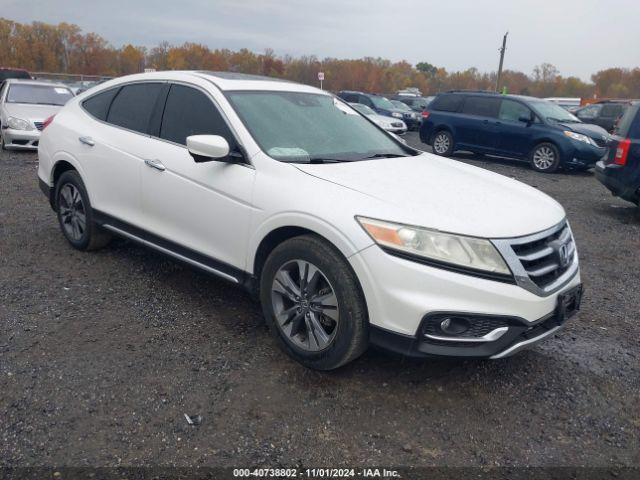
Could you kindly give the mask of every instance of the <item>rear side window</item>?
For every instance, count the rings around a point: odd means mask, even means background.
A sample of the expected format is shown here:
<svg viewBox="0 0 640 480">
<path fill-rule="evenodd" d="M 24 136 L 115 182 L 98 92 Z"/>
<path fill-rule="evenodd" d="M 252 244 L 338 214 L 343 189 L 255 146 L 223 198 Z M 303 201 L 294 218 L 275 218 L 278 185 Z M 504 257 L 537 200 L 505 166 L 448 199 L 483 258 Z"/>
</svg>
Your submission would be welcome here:
<svg viewBox="0 0 640 480">
<path fill-rule="evenodd" d="M 114 98 L 108 113 L 107 122 L 119 126 L 142 133 L 148 133 L 149 122 L 158 96 L 162 88 L 162 84 L 158 83 L 143 83 L 123 86 Z"/>
<path fill-rule="evenodd" d="M 342 98 L 342 99 L 348 102 L 357 102 L 358 98 L 357 94 L 348 93 L 344 93 L 339 96 Z"/>
<path fill-rule="evenodd" d="M 497 117 L 500 101 L 499 99 L 490 97 L 471 96 L 466 98 L 463 106 L 462 113 L 472 115 L 487 117 Z"/>
<path fill-rule="evenodd" d="M 459 111 L 459 110 L 464 98 L 462 95 L 441 95 L 437 96 L 429 106 L 430 110 L 438 111 L 451 112 L 455 112 Z"/>
<path fill-rule="evenodd" d="M 229 143 L 233 143 L 233 137 L 226 123 L 216 107 L 208 96 L 196 89 L 180 85 L 172 85 L 165 106 L 160 133 L 160 137 L 178 144 L 186 145 L 186 138 L 191 135 L 208 134 L 224 136 Z"/>
<path fill-rule="evenodd" d="M 118 91 L 118 88 L 114 88 L 93 96 L 82 103 L 83 108 L 90 114 L 97 119 L 105 121 L 106 119 L 110 104 Z"/>
<path fill-rule="evenodd" d="M 628 108 L 618 123 L 614 133 L 623 137 L 636 139 L 640 138 L 640 104 L 636 104 Z"/>
<path fill-rule="evenodd" d="M 499 117 L 502 120 L 516 122 L 520 120 L 520 118 L 525 117 L 530 118 L 531 114 L 531 110 L 526 106 L 518 102 L 511 100 L 503 99 L 500 106 Z"/>
</svg>

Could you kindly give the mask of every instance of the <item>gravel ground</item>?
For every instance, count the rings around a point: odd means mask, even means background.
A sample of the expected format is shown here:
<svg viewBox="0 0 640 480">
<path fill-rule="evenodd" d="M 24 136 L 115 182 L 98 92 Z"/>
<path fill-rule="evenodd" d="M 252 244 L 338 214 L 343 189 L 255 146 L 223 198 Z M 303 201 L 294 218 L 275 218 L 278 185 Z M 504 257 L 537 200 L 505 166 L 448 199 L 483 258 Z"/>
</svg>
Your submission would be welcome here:
<svg viewBox="0 0 640 480">
<path fill-rule="evenodd" d="M 639 325 L 640 215 L 635 207 L 611 197 L 590 173 L 541 175 L 516 162 L 463 157 L 458 159 L 521 180 L 553 196 L 565 206 L 578 242 L 586 293 L 582 312 L 553 338 L 514 357 L 498 361 L 411 361 L 373 351 L 335 373 L 315 373 L 295 364 L 277 349 L 262 321 L 259 307 L 243 291 L 130 243 L 118 241 L 102 251 L 88 254 L 74 251 L 61 236 L 54 215 L 37 186 L 35 153 L 1 152 L 0 167 L 0 466 L 64 465 L 69 466 L 169 465 L 188 466 L 318 466 L 355 465 L 558 466 L 640 466 L 640 360 Z M 202 415 L 200 426 L 188 426 L 183 413 Z M 408 134 L 409 142 L 419 145 L 414 134 Z"/>
</svg>

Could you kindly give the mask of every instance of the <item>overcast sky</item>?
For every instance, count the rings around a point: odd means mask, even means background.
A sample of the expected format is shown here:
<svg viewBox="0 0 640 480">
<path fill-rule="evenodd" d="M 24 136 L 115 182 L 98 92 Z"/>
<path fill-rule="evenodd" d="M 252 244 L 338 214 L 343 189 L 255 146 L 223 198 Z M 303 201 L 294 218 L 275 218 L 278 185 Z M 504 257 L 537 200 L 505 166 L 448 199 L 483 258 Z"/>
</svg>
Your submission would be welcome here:
<svg viewBox="0 0 640 480">
<path fill-rule="evenodd" d="M 21 22 L 42 21 L 52 23 L 66 22 L 78 24 L 85 31 L 97 32 L 116 46 L 128 43 L 152 47 L 164 39 L 177 45 L 186 41 L 203 43 L 212 48 L 248 48 L 258 53 L 270 47 L 278 54 L 313 54 L 319 57 L 356 58 L 369 56 L 408 61 L 413 64 L 424 60 L 452 71 L 475 67 L 482 71 L 497 70 L 498 50 L 504 31 L 510 31 L 505 67 L 530 73 L 534 66 L 543 62 L 553 63 L 564 76 L 575 75 L 587 80 L 597 70 L 613 66 L 640 67 L 640 0 L 378 0 L 5 0 L 0 0 L 0 16 Z"/>
</svg>

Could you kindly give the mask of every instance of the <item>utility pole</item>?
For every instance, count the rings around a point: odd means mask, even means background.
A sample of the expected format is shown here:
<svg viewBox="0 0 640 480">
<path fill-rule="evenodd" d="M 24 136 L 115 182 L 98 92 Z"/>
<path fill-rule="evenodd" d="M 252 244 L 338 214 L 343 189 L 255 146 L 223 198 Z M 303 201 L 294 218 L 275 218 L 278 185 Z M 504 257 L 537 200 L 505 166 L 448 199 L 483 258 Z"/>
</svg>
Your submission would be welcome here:
<svg viewBox="0 0 640 480">
<path fill-rule="evenodd" d="M 503 68 L 504 54 L 505 56 L 507 37 L 509 32 L 506 32 L 503 38 L 502 46 L 499 50 L 500 54 L 499 68 L 498 69 L 496 84 L 496 92 L 500 91 L 502 71 Z"/>
</svg>

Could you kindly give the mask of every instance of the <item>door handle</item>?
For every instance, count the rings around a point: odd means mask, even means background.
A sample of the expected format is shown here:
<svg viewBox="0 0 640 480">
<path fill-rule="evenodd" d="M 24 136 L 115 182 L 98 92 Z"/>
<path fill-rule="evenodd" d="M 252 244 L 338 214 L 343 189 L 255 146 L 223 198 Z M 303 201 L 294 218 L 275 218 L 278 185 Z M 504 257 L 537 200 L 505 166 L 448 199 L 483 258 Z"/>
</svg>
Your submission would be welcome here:
<svg viewBox="0 0 640 480">
<path fill-rule="evenodd" d="M 147 166 L 155 169 L 159 171 L 165 171 L 166 167 L 159 160 L 153 159 L 154 160 L 149 159 L 145 159 L 144 162 Z"/>
<path fill-rule="evenodd" d="M 87 136 L 83 136 L 78 138 L 79 142 L 92 147 L 95 145 L 95 142 L 91 137 Z"/>
</svg>

